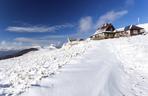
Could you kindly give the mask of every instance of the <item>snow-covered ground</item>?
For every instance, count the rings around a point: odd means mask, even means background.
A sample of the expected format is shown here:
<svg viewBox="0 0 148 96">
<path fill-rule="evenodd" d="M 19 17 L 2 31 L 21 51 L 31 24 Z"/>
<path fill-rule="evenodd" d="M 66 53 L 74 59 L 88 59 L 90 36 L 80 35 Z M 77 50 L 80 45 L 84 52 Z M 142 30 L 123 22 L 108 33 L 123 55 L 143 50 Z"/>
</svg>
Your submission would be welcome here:
<svg viewBox="0 0 148 96">
<path fill-rule="evenodd" d="M 113 43 L 114 52 L 118 58 L 121 62 L 122 67 L 123 65 L 123 70 L 125 71 L 128 76 L 129 80 L 126 81 L 128 81 L 130 86 L 129 87 L 131 91 L 132 91 L 134 95 L 133 96 L 147 96 L 148 94 L 148 57 L 148 35 L 144 35 L 146 36 L 139 36 L 127 38 L 123 38 Z M 126 95 L 128 96 L 132 96 L 133 95 Z"/>
<path fill-rule="evenodd" d="M 90 46 L 84 54 L 80 56 L 78 56 L 71 60 L 69 64 L 65 65 L 64 67 L 60 69 L 59 74 L 54 75 L 56 76 L 46 78 L 41 80 L 36 86 L 32 86 L 29 90 L 22 94 L 22 96 L 43 96 L 41 95 L 48 96 L 147 96 L 148 94 L 148 61 L 147 57 L 148 51 L 148 35 L 141 35 L 143 36 L 138 36 L 127 38 L 113 39 L 98 41 L 91 41 L 86 44 Z"/>
<path fill-rule="evenodd" d="M 19 57 L 0 61 L 0 96 L 19 96 L 17 95 L 26 96 L 148 96 L 148 39 L 148 35 L 141 35 L 132 37 L 125 38 L 127 37 L 106 40 L 94 41 L 89 40 L 87 41 L 75 42 L 67 44 L 59 49 L 55 49 L 51 50 L 48 48 L 41 49 L 38 51 L 29 53 Z"/>
<path fill-rule="evenodd" d="M 39 51 L 30 53 L 20 57 L 14 58 L 7 60 L 0 61 L 0 72 L 1 76 L 0 78 L 1 96 L 13 95 L 17 95 L 23 92 L 22 96 L 43 96 L 41 95 L 48 96 L 148 96 L 148 61 L 147 57 L 148 49 L 148 35 L 141 35 L 143 36 L 138 36 L 127 38 L 111 39 L 99 41 L 87 41 L 79 42 L 78 44 L 74 44 L 66 45 L 60 49 L 55 49 L 51 51 L 47 49 L 43 49 Z M 64 64 L 68 64 L 64 66 Z M 51 78 L 51 74 L 53 75 Z"/>
<path fill-rule="evenodd" d="M 86 43 L 88 42 L 82 42 L 82 44 L 78 45 L 76 45 L 77 41 L 76 43 L 67 45 L 60 49 L 49 50 L 48 48 L 44 49 L 40 49 L 39 51 L 29 53 L 19 57 L 6 60 L 1 60 L 0 63 L 0 96 L 15 95 L 17 95 L 23 92 L 28 88 L 33 85 L 36 85 L 37 82 L 41 80 L 41 79 L 51 75 L 52 74 L 54 74 L 57 70 L 58 69 L 69 62 L 71 58 L 83 53 L 89 46 Z"/>
</svg>

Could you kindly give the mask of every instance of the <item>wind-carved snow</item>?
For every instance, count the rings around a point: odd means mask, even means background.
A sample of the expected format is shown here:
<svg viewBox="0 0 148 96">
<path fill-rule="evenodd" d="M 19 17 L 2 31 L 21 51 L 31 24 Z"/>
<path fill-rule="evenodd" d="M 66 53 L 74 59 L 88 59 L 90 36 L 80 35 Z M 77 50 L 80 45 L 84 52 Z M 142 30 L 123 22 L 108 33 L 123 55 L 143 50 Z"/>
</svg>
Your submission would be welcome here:
<svg viewBox="0 0 148 96">
<path fill-rule="evenodd" d="M 74 45 L 68 44 L 64 46 L 64 47 L 60 49 L 56 49 L 51 51 L 47 49 L 41 49 L 40 51 L 34 52 L 30 52 L 30 53 L 20 57 L 0 61 L 0 95 L 5 96 L 14 95 L 12 96 L 18 95 L 23 92 L 32 85 L 36 85 L 38 81 L 39 81 L 43 78 L 50 76 L 50 75 L 55 73 L 58 69 L 69 62 L 71 58 L 76 56 L 80 54 L 83 54 L 85 50 L 89 47 L 86 43 L 87 42 L 83 42 L 80 44 L 72 44 Z M 75 43 L 77 43 L 76 41 Z"/>
</svg>

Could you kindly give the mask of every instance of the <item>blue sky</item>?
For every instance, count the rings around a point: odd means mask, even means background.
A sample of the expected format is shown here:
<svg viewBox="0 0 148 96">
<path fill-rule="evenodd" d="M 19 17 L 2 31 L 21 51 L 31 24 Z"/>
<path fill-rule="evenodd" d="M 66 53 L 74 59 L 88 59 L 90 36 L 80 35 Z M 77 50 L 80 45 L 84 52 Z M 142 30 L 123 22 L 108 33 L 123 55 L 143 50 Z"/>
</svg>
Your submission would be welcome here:
<svg viewBox="0 0 148 96">
<path fill-rule="evenodd" d="M 140 18 L 140 23 L 144 23 L 148 22 L 148 11 L 147 13 L 148 5 L 147 7 L 148 1 L 146 0 L 0 0 L 0 46 L 13 45 L 47 45 L 51 43 L 57 43 L 64 42 L 68 36 L 71 37 L 78 37 L 83 38 L 88 36 L 94 32 L 95 32 L 96 28 L 103 23 L 108 22 L 109 22 L 113 23 L 116 28 L 124 26 L 131 24 L 137 24 L 137 18 Z"/>
</svg>

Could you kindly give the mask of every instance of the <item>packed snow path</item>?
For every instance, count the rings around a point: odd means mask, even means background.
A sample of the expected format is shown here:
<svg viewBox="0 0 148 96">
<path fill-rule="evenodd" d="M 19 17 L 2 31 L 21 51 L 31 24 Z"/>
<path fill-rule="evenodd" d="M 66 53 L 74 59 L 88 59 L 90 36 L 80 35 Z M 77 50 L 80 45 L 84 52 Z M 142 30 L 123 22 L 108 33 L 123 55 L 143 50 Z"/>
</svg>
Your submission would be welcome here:
<svg viewBox="0 0 148 96">
<path fill-rule="evenodd" d="M 121 65 L 120 62 L 111 51 L 107 48 L 108 46 L 100 43 L 98 46 L 93 46 L 97 48 L 95 48 L 88 50 L 89 51 L 85 53 L 84 56 L 78 57 L 71 61 L 70 64 L 65 65 L 60 71 L 60 73 L 55 75 L 54 77 L 50 78 L 43 79 L 40 83 L 40 84 L 29 89 L 29 91 L 22 95 L 25 96 L 72 96 L 124 96 L 124 94 L 120 91 L 121 85 L 120 87 L 120 82 L 122 82 L 120 76 L 124 74 L 121 69 L 120 66 Z"/>
</svg>

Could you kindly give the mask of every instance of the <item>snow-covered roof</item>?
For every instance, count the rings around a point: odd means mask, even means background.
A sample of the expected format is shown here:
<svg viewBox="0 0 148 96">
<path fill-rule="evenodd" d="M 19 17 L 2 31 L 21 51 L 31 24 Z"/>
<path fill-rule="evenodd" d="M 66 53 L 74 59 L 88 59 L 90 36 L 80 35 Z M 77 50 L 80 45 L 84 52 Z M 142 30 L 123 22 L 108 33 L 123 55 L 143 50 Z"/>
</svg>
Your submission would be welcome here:
<svg viewBox="0 0 148 96">
<path fill-rule="evenodd" d="M 124 27 L 120 28 L 119 28 L 114 31 L 124 31 Z"/>
<path fill-rule="evenodd" d="M 107 23 L 103 24 L 100 28 L 99 26 L 98 30 L 105 31 L 114 31 L 115 29 L 115 27 L 110 23 Z"/>
<path fill-rule="evenodd" d="M 144 29 L 141 27 L 139 27 L 135 25 L 128 25 L 130 26 L 126 26 L 124 29 L 124 31 L 130 30 L 133 29 L 137 30 L 138 29 Z"/>
<path fill-rule="evenodd" d="M 99 27 L 95 33 L 92 35 L 98 34 L 104 32 L 112 32 L 116 29 L 115 28 L 111 23 L 106 23 L 104 24 L 100 27 Z"/>
<path fill-rule="evenodd" d="M 145 31 L 148 32 L 148 23 L 143 23 L 145 24 L 138 24 L 137 26 L 144 28 Z"/>
</svg>

